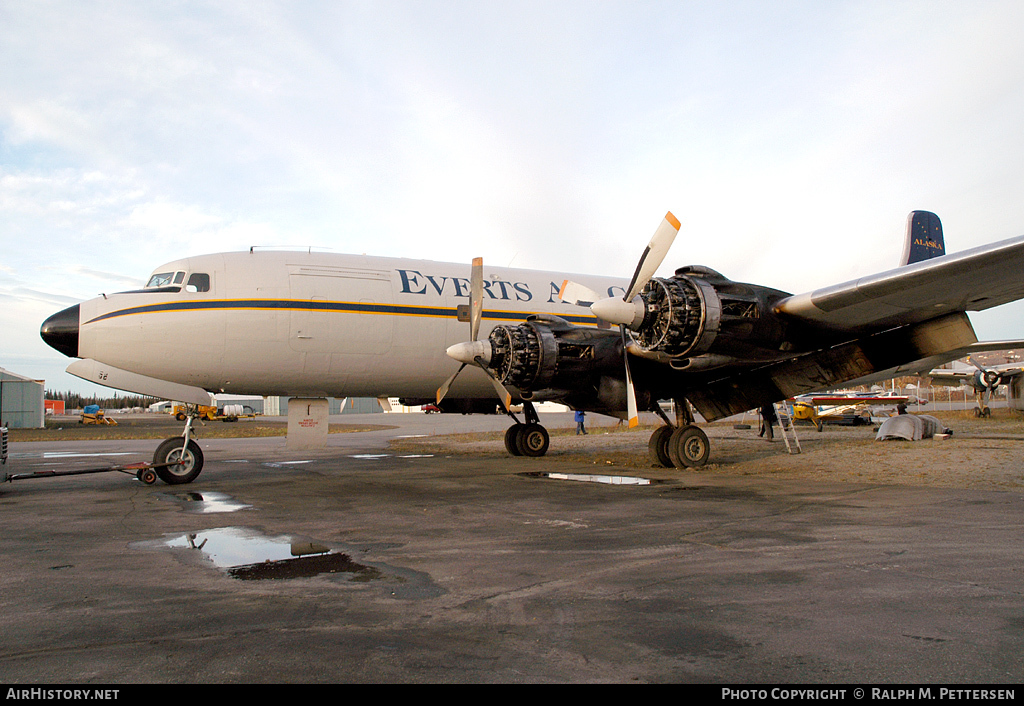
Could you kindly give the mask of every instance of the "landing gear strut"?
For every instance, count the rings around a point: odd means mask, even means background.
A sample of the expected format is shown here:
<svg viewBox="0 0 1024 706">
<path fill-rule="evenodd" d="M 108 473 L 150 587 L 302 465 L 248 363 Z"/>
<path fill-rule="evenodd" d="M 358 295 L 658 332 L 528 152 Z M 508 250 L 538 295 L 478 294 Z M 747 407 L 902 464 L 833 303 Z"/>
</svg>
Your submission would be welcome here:
<svg viewBox="0 0 1024 706">
<path fill-rule="evenodd" d="M 156 475 L 167 484 L 172 485 L 190 483 L 199 475 L 203 467 L 204 459 L 201 448 L 192 438 L 192 428 L 193 420 L 198 413 L 190 408 L 182 436 L 169 438 L 160 444 L 155 453 L 153 462 Z"/>
<path fill-rule="evenodd" d="M 506 450 L 512 455 L 516 456 L 539 457 L 545 454 L 549 446 L 549 434 L 545 428 L 539 424 L 539 418 L 532 402 L 524 401 L 524 412 L 526 423 L 520 423 L 513 413 L 506 411 L 516 423 L 506 431 L 504 438 Z"/>
<path fill-rule="evenodd" d="M 654 431 L 649 441 L 649 450 L 652 461 L 660 466 L 682 468 L 702 466 L 706 464 L 710 453 L 710 443 L 705 433 L 694 424 L 694 417 L 686 399 L 676 399 L 675 404 L 677 421 L 674 425 L 660 408 L 654 409 L 666 423 Z"/>
</svg>

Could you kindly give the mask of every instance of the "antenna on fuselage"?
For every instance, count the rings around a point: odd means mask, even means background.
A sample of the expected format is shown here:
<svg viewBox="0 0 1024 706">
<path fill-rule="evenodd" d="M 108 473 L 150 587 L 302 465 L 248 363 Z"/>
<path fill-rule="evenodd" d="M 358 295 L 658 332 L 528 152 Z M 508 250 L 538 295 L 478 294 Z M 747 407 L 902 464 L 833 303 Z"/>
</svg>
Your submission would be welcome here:
<svg viewBox="0 0 1024 706">
<path fill-rule="evenodd" d="M 252 245 L 249 251 L 252 255 L 257 248 L 261 249 L 270 250 L 274 249 L 281 250 L 301 250 L 301 248 L 297 248 L 294 246 L 285 245 L 271 246 L 258 246 Z M 334 249 L 326 246 L 307 246 L 307 252 L 311 254 L 314 249 L 325 251 L 333 250 Z"/>
</svg>

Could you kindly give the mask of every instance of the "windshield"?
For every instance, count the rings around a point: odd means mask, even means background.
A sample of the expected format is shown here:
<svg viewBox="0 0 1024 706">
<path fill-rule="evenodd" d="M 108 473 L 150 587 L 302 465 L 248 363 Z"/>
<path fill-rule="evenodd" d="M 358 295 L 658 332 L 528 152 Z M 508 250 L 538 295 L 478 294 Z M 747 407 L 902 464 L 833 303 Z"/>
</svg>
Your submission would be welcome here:
<svg viewBox="0 0 1024 706">
<path fill-rule="evenodd" d="M 179 284 L 184 273 L 167 272 L 163 273 L 153 274 L 145 288 L 149 288 L 169 286 L 176 282 Z M 180 275 L 179 277 L 175 277 L 176 274 Z"/>
</svg>

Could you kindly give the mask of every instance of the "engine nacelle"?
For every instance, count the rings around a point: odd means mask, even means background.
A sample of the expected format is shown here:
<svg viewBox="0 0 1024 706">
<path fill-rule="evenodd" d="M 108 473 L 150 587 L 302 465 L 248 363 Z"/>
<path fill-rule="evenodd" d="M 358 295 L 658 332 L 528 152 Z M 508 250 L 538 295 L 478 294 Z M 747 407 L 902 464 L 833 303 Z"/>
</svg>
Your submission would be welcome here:
<svg viewBox="0 0 1024 706">
<path fill-rule="evenodd" d="M 704 267 L 680 268 L 673 277 L 651 279 L 641 293 L 645 309 L 643 320 L 631 335 L 641 352 L 656 357 L 673 360 L 673 367 L 686 367 L 685 361 L 701 356 L 717 365 L 738 358 L 768 359 L 777 351 L 784 338 L 784 327 L 772 311 L 773 304 L 788 294 L 769 288 L 733 282 L 715 271 Z"/>
<path fill-rule="evenodd" d="M 986 390 L 990 391 L 994 391 L 996 387 L 1000 384 L 1000 376 L 998 372 L 993 370 L 979 370 L 971 377 L 971 383 L 975 390 L 981 392 Z"/>
<path fill-rule="evenodd" d="M 552 400 L 587 409 L 618 411 L 625 409 L 625 386 L 621 379 L 624 363 L 620 336 L 617 331 L 575 326 L 558 317 L 546 315 L 534 315 L 518 326 L 499 325 L 489 334 L 490 352 L 489 367 L 503 384 L 517 388 L 525 400 Z"/>
</svg>

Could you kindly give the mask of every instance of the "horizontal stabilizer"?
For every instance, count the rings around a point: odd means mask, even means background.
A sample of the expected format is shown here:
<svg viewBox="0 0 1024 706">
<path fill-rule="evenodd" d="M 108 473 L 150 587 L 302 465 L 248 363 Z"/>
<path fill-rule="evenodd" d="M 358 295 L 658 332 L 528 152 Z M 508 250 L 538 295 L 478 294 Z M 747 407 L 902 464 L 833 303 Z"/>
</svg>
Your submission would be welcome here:
<svg viewBox="0 0 1024 706">
<path fill-rule="evenodd" d="M 905 243 L 901 259 L 900 266 L 919 262 L 940 256 L 945 254 L 943 233 L 941 221 L 936 214 L 926 211 L 912 211 L 908 217 Z"/>
<path fill-rule="evenodd" d="M 200 388 L 162 380 L 126 371 L 104 364 L 92 359 L 81 359 L 73 362 L 67 367 L 66 372 L 88 381 L 115 389 L 178 402 L 211 406 L 215 404 L 213 396 L 208 392 Z"/>
</svg>

